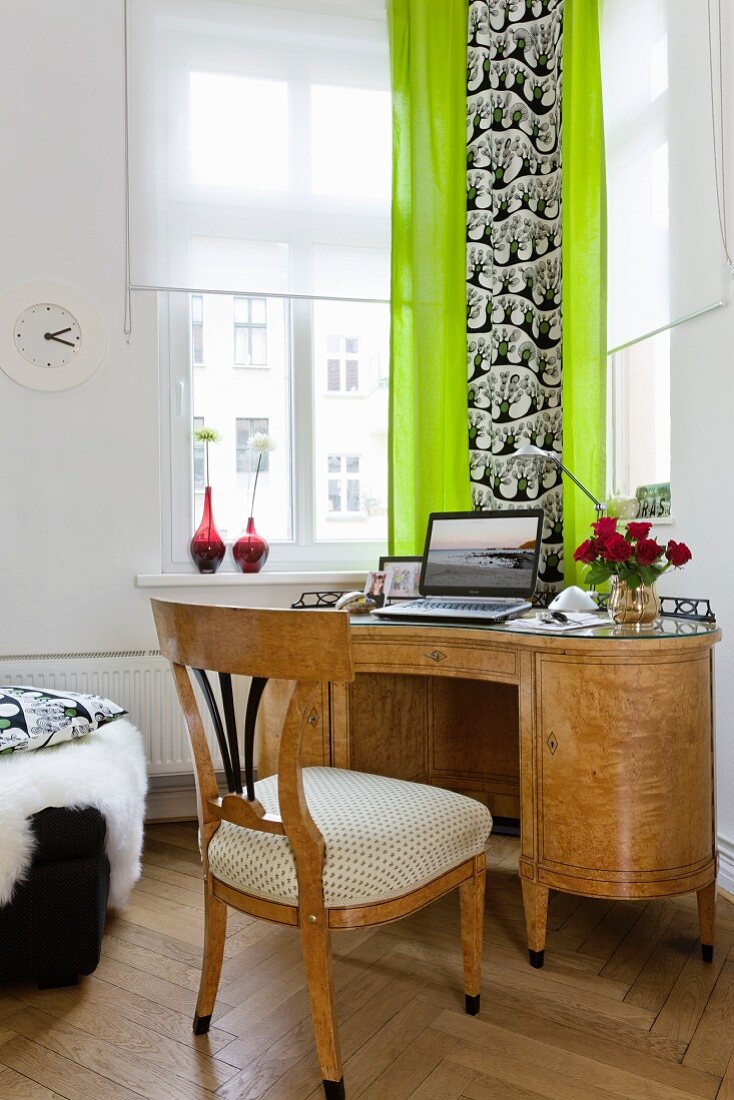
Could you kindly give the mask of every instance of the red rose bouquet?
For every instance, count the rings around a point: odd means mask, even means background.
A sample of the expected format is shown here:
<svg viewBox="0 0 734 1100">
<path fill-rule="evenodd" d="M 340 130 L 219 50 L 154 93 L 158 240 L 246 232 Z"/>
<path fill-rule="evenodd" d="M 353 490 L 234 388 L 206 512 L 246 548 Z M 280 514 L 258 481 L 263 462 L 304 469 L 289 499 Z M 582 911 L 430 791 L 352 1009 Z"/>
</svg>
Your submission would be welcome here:
<svg viewBox="0 0 734 1100">
<path fill-rule="evenodd" d="M 649 537 L 651 524 L 644 522 L 629 522 L 624 534 L 617 530 L 617 518 L 605 517 L 592 524 L 594 536 L 581 544 L 574 553 L 574 559 L 589 566 L 585 579 L 589 585 L 599 585 L 615 575 L 625 582 L 632 592 L 642 585 L 651 585 L 671 567 L 680 567 L 693 557 L 687 545 L 670 540 L 666 546 Z"/>
</svg>

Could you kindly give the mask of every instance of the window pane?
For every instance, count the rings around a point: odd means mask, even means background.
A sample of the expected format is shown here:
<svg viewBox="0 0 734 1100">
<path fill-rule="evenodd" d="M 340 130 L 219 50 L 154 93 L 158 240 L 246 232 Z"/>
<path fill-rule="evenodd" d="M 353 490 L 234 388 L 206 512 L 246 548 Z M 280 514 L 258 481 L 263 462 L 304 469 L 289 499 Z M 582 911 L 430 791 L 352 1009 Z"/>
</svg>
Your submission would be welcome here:
<svg viewBox="0 0 734 1100">
<path fill-rule="evenodd" d="M 249 365 L 250 360 L 248 343 L 249 329 L 245 326 L 236 325 L 234 328 L 234 363 L 240 365 Z"/>
<path fill-rule="evenodd" d="M 346 388 L 347 392 L 354 392 L 358 390 L 358 381 L 359 377 L 358 372 L 358 363 L 355 361 L 347 360 L 346 365 Z"/>
<path fill-rule="evenodd" d="M 347 488 L 347 511 L 359 511 L 359 481 L 356 479 L 349 479 L 346 484 Z"/>
<path fill-rule="evenodd" d="M 359 340 L 355 338 L 345 338 L 345 349 L 346 353 L 350 354 L 354 354 L 358 353 L 359 347 Z"/>
<path fill-rule="evenodd" d="M 192 305 L 192 323 L 195 325 L 203 325 L 203 297 L 200 295 L 192 295 L 191 301 Z"/>
<path fill-rule="evenodd" d="M 340 390 L 340 360 L 328 360 L 327 365 L 327 389 L 332 392 Z"/>
<path fill-rule="evenodd" d="M 265 327 L 253 327 L 251 330 L 251 363 L 254 365 L 264 365 L 267 363 L 266 342 L 266 331 Z"/>
<path fill-rule="evenodd" d="M 195 323 L 192 327 L 192 360 L 195 365 L 200 365 L 204 363 L 203 348 L 203 325 Z"/>
<path fill-rule="evenodd" d="M 215 186 L 282 191 L 288 188 L 288 94 L 286 81 L 265 80 L 207 72 L 191 72 L 190 77 L 190 152 L 191 178 L 194 183 Z"/>
<path fill-rule="evenodd" d="M 314 415 L 314 464 L 315 538 L 319 540 L 381 540 L 387 537 L 387 426 L 388 392 L 383 383 L 389 360 L 389 310 L 386 305 L 346 302 L 318 301 L 313 303 Z M 343 471 L 352 482 L 359 472 L 359 481 L 350 491 L 347 484 L 339 490 L 343 500 L 340 511 L 353 513 L 350 519 L 335 520 L 332 485 L 340 468 L 326 460 L 344 457 Z M 341 350 L 345 347 L 346 339 L 357 342 L 360 358 L 339 359 L 329 352 L 336 340 L 341 340 Z M 352 370 L 352 390 L 341 395 L 338 372 Z M 324 374 L 327 378 L 327 389 L 323 388 Z"/>
<path fill-rule="evenodd" d="M 250 301 L 250 306 L 251 322 L 259 324 L 265 324 L 266 320 L 266 299 L 262 298 L 252 298 Z"/>
<path fill-rule="evenodd" d="M 247 450 L 247 441 L 255 432 L 264 432 L 274 439 L 277 450 L 262 457 L 255 506 L 257 526 L 269 541 L 290 539 L 292 534 L 291 443 L 290 384 L 291 373 L 289 304 L 284 299 L 272 299 L 268 311 L 269 371 L 234 371 L 231 357 L 233 298 L 226 295 L 206 295 L 207 339 L 207 369 L 193 375 L 193 411 L 222 436 L 221 441 L 210 446 L 210 481 L 213 488 L 216 522 L 223 539 L 233 541 L 242 532 L 247 521 L 257 457 Z M 251 328 L 235 326 L 235 341 L 246 341 Z"/>
<path fill-rule="evenodd" d="M 341 481 L 336 479 L 329 479 L 328 484 L 328 499 L 329 511 L 333 512 L 337 512 L 341 511 Z"/>
<path fill-rule="evenodd" d="M 205 444 L 194 440 L 193 446 L 194 491 L 203 493 L 205 486 Z M 204 417 L 193 417 L 193 429 L 195 430 L 204 427 Z"/>
<path fill-rule="evenodd" d="M 391 105 L 389 92 L 369 89 L 314 85 L 311 90 L 312 186 L 315 192 L 389 200 L 391 171 Z"/>
<path fill-rule="evenodd" d="M 634 496 L 638 486 L 670 482 L 670 330 L 657 335 L 610 356 L 611 448 L 613 461 L 610 465 L 612 495 Z"/>
<path fill-rule="evenodd" d="M 340 350 L 340 337 L 331 335 L 327 336 L 326 345 L 326 349 L 328 353 L 338 353 Z"/>
<path fill-rule="evenodd" d="M 329 456 L 328 461 L 328 473 L 341 473 L 341 456 Z"/>
<path fill-rule="evenodd" d="M 233 311 L 235 324 L 247 324 L 249 320 L 249 308 L 248 299 L 244 297 L 235 297 L 233 301 Z"/>
</svg>

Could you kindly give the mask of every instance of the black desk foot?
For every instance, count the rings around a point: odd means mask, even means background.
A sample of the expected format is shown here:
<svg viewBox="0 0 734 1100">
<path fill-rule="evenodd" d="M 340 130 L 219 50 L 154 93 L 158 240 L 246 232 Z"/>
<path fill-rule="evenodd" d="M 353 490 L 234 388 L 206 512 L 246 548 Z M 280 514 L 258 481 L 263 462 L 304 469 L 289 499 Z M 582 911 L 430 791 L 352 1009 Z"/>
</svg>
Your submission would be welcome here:
<svg viewBox="0 0 734 1100">
<path fill-rule="evenodd" d="M 466 994 L 465 997 L 465 1001 L 466 1013 L 473 1016 L 478 1015 L 480 1008 L 480 994 L 474 996 Z"/>
<path fill-rule="evenodd" d="M 195 1014 L 193 1021 L 193 1031 L 195 1035 L 200 1035 L 208 1033 L 210 1027 L 211 1015 L 201 1017 Z"/>
<path fill-rule="evenodd" d="M 712 962 L 713 960 L 714 948 L 712 944 L 701 943 L 702 958 L 704 962 Z"/>
<path fill-rule="evenodd" d="M 536 951 L 529 949 L 529 959 L 531 967 L 538 969 L 542 968 L 544 964 L 544 950 Z"/>
</svg>

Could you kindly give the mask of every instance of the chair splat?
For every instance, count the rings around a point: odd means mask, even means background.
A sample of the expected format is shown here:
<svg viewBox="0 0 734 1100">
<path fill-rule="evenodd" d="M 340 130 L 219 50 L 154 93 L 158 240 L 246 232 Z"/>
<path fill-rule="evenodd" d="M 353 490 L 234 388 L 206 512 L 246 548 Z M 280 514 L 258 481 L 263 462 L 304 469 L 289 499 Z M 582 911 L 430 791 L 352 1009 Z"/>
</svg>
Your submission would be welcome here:
<svg viewBox="0 0 734 1100">
<path fill-rule="evenodd" d="M 242 773 L 237 733 L 237 726 L 231 675 L 227 673 L 218 673 L 224 722 L 206 670 L 193 668 L 193 672 L 204 697 L 214 728 L 224 767 L 228 791 L 237 794 L 243 794 L 241 777 Z M 264 677 L 252 677 L 246 705 L 244 735 L 244 768 L 246 797 L 251 801 L 255 801 L 254 756 L 255 726 L 260 702 L 268 680 Z"/>
</svg>

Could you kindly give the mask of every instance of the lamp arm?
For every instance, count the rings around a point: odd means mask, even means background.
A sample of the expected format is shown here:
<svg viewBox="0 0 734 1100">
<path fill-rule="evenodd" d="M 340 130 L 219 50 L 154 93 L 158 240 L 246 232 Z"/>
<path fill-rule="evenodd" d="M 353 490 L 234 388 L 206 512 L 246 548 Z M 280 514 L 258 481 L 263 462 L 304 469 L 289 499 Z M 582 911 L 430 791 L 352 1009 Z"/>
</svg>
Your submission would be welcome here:
<svg viewBox="0 0 734 1100">
<path fill-rule="evenodd" d="M 594 504 L 596 510 L 599 514 L 605 511 L 607 506 L 606 503 L 599 501 L 574 475 L 561 461 L 557 456 L 553 455 L 552 460 L 582 491 Z"/>
</svg>

